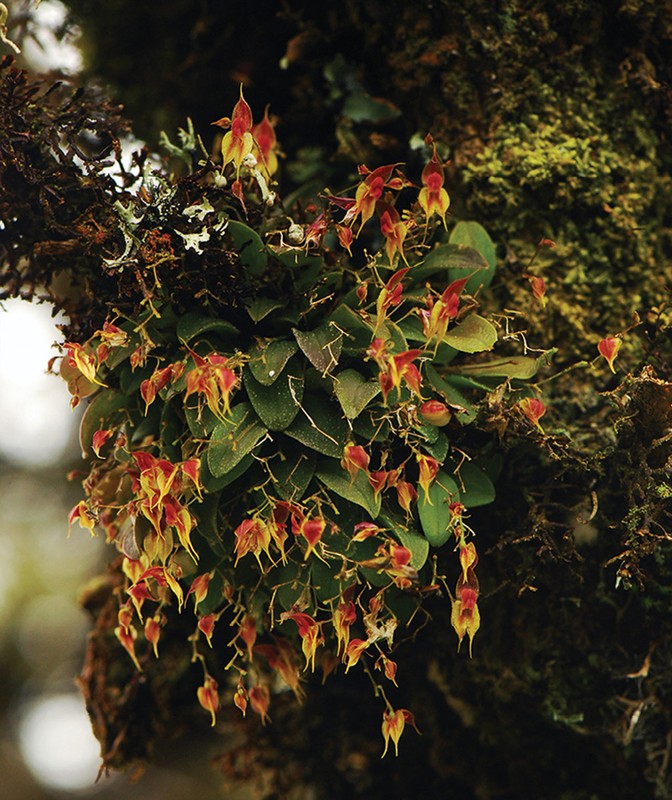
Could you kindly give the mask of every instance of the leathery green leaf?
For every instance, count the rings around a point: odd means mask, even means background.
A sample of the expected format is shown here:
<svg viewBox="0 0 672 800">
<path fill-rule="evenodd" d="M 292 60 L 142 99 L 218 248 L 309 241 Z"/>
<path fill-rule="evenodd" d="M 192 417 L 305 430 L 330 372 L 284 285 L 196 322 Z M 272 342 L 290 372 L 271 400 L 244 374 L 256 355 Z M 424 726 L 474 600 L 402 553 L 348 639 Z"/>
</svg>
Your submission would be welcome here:
<svg viewBox="0 0 672 800">
<path fill-rule="evenodd" d="M 179 340 L 187 343 L 191 341 L 197 336 L 202 333 L 209 332 L 215 332 L 225 334 L 235 334 L 239 333 L 238 329 L 229 321 L 191 312 L 189 312 L 181 317 L 177 325 L 177 335 Z"/>
<path fill-rule="evenodd" d="M 241 263 L 247 267 L 252 275 L 261 275 L 266 267 L 267 255 L 265 247 L 258 233 L 248 226 L 238 220 L 229 220 L 225 231 L 231 238 L 235 247 L 239 252 Z"/>
<path fill-rule="evenodd" d="M 430 545 L 437 547 L 446 543 L 451 535 L 449 525 L 451 517 L 448 504 L 460 501 L 460 496 L 457 483 L 443 471 L 439 471 L 435 480 L 429 490 L 429 499 L 420 489 L 417 505 L 422 530 Z"/>
<path fill-rule="evenodd" d="M 318 479 L 329 489 L 341 497 L 359 506 L 368 512 L 373 520 L 380 514 L 381 503 L 380 494 L 376 495 L 365 474 L 360 470 L 352 481 L 350 477 L 337 463 L 321 468 L 316 474 Z"/>
<path fill-rule="evenodd" d="M 482 377 L 499 377 L 524 380 L 534 377 L 540 368 L 549 364 L 551 356 L 557 351 L 554 349 L 537 358 L 533 358 L 529 356 L 515 356 L 507 358 L 499 358 L 484 363 L 461 365 L 458 370 L 460 375 L 472 375 Z"/>
<path fill-rule="evenodd" d="M 279 379 L 269 386 L 264 385 L 256 380 L 249 368 L 245 369 L 243 375 L 244 385 L 251 403 L 254 409 L 261 420 L 270 430 L 276 431 L 283 430 L 291 423 L 298 413 L 303 395 L 303 376 L 299 373 L 298 364 L 294 363 L 294 369 L 289 365 L 283 372 Z"/>
<path fill-rule="evenodd" d="M 321 399 L 311 396 L 306 396 L 302 404 L 302 409 L 292 423 L 284 432 L 287 435 L 316 451 L 333 458 L 341 458 L 348 434 L 348 425 L 341 415 L 339 407 L 325 397 Z"/>
<path fill-rule="evenodd" d="M 467 508 L 471 508 L 488 504 L 494 501 L 495 497 L 495 488 L 489 476 L 476 463 L 466 461 L 459 467 L 459 481 L 463 486 L 460 492 L 460 501 Z"/>
<path fill-rule="evenodd" d="M 325 324 L 312 331 L 303 332 L 297 329 L 292 330 L 299 346 L 314 367 L 323 374 L 329 372 L 337 365 L 342 349 L 342 334 L 332 324 Z"/>
<path fill-rule="evenodd" d="M 358 372 L 352 369 L 347 369 L 334 377 L 334 391 L 346 417 L 354 420 L 366 407 L 373 398 L 380 393 L 380 385 L 378 381 L 370 381 L 366 379 Z"/>
<path fill-rule="evenodd" d="M 461 352 L 474 353 L 490 350 L 497 341 L 497 332 L 494 326 L 486 319 L 476 314 L 470 314 L 461 322 L 447 332 L 442 341 Z"/>
<path fill-rule="evenodd" d="M 467 293 L 474 294 L 477 290 L 489 287 L 493 278 L 496 266 L 496 256 L 494 243 L 487 232 L 479 223 L 472 221 L 458 221 L 449 238 L 450 244 L 472 248 L 479 252 L 487 262 L 487 268 L 479 271 L 470 278 L 465 286 Z M 448 275 L 451 281 L 464 277 L 464 272 L 460 273 L 456 270 L 451 270 Z"/>
<path fill-rule="evenodd" d="M 268 461 L 265 468 L 271 477 L 275 488 L 284 500 L 297 502 L 301 500 L 315 472 L 316 456 L 312 450 L 297 449 L 289 448 L 283 451 L 285 456 L 284 461 L 277 458 Z"/>
<path fill-rule="evenodd" d="M 468 247 L 463 244 L 452 243 L 450 244 L 443 244 L 430 251 L 421 263 L 417 266 L 412 268 L 411 275 L 415 281 L 421 281 L 433 276 L 441 277 L 446 286 L 455 280 L 466 277 L 474 273 L 478 274 L 485 273 L 488 269 L 488 262 L 482 254 L 472 247 Z"/>
<path fill-rule="evenodd" d="M 264 343 L 258 343 L 250 352 L 251 358 L 249 365 L 250 370 L 257 381 L 265 386 L 270 386 L 279 377 L 288 361 L 299 348 L 294 341 L 271 341 Z"/>
<path fill-rule="evenodd" d="M 245 402 L 239 404 L 232 408 L 230 416 L 223 421 L 218 422 L 213 431 L 207 451 L 207 461 L 209 469 L 214 477 L 220 477 L 234 468 L 245 456 L 251 452 L 267 432 L 267 428 L 260 422 L 249 403 Z"/>
</svg>

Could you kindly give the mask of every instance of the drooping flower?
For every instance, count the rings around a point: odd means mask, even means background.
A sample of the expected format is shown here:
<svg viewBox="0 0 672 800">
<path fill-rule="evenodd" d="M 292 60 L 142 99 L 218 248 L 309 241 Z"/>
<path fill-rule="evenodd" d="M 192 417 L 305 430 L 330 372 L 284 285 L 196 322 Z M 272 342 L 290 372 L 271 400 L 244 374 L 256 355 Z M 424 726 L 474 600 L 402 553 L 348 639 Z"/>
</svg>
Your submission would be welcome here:
<svg viewBox="0 0 672 800">
<path fill-rule="evenodd" d="M 399 390 L 403 381 L 410 390 L 418 396 L 421 396 L 421 377 L 417 366 L 413 363 L 414 359 L 421 355 L 423 351 L 418 349 L 413 349 L 387 357 L 386 369 L 379 374 L 379 379 L 383 396 L 385 403 L 392 388 Z"/>
<path fill-rule="evenodd" d="M 116 637 L 131 658 L 137 670 L 142 672 L 142 668 L 135 653 L 135 641 L 137 638 L 137 631 L 134 626 L 129 624 L 125 627 L 121 625 L 117 626 L 114 631 Z"/>
<path fill-rule="evenodd" d="M 275 670 L 285 683 L 290 687 L 298 701 L 301 702 L 305 694 L 300 684 L 300 673 L 296 663 L 295 651 L 287 640 L 280 638 L 275 638 L 275 644 L 264 644 L 255 646 L 254 651 L 263 655 L 267 658 L 270 668 Z"/>
<path fill-rule="evenodd" d="M 528 398 L 530 397 L 521 399 L 517 404 L 519 409 L 532 425 L 534 425 L 543 435 L 544 431 L 539 421 L 546 411 L 546 408 L 543 402 L 536 398 Z"/>
<path fill-rule="evenodd" d="M 337 650 L 339 656 L 343 650 L 347 649 L 350 639 L 350 628 L 356 619 L 356 610 L 353 602 L 349 600 L 340 603 L 334 611 L 332 617 L 333 625 L 336 632 L 338 645 Z"/>
<path fill-rule="evenodd" d="M 161 616 L 155 615 L 155 616 L 146 618 L 144 629 L 145 637 L 150 643 L 152 645 L 155 657 L 159 658 L 158 645 L 160 639 L 161 629 Z"/>
<path fill-rule="evenodd" d="M 547 303 L 546 290 L 546 285 L 544 280 L 541 276 L 528 275 L 528 277 L 534 298 L 538 300 L 544 309 Z"/>
<path fill-rule="evenodd" d="M 385 756 L 391 739 L 394 745 L 396 755 L 398 756 L 398 745 L 400 738 L 407 723 L 413 726 L 418 733 L 413 714 L 406 709 L 402 709 L 394 710 L 391 708 L 383 714 L 382 733 L 385 744 L 384 750 L 381 758 Z"/>
<path fill-rule="evenodd" d="M 343 458 L 341 461 L 341 465 L 348 473 L 353 481 L 360 469 L 368 473 L 368 469 L 370 461 L 370 457 L 364 448 L 360 445 L 356 445 L 349 443 L 344 447 Z"/>
<path fill-rule="evenodd" d="M 220 707 L 220 703 L 218 691 L 218 685 L 214 678 L 207 674 L 203 685 L 197 689 L 197 697 L 200 704 L 203 708 L 211 714 L 212 721 L 211 725 L 214 726 L 216 723 L 216 713 Z"/>
<path fill-rule="evenodd" d="M 192 394 L 199 394 L 204 396 L 208 407 L 219 420 L 223 419 L 228 415 L 230 408 L 230 399 L 233 392 L 238 385 L 238 378 L 235 371 L 229 366 L 229 358 L 213 353 L 203 357 L 193 352 L 191 354 L 195 366 L 186 374 L 186 390 L 184 396 L 185 403 Z"/>
<path fill-rule="evenodd" d="M 205 636 L 209 646 L 212 647 L 212 636 L 214 632 L 214 628 L 217 621 L 217 614 L 212 613 L 199 617 L 197 625 L 199 631 Z"/>
<path fill-rule="evenodd" d="M 480 614 L 477 603 L 478 593 L 470 586 L 462 584 L 458 589 L 456 598 L 452 601 L 451 618 L 451 623 L 458 636 L 458 650 L 461 645 L 463 639 L 465 635 L 469 635 L 469 654 L 472 655 L 472 647 L 473 639 L 480 626 Z"/>
<path fill-rule="evenodd" d="M 326 521 L 321 517 L 308 517 L 297 511 L 292 516 L 292 531 L 295 536 L 301 536 L 306 542 L 308 546 L 304 555 L 304 560 L 307 560 L 313 553 L 317 545 L 321 540 L 323 534 L 326 527 Z"/>
<path fill-rule="evenodd" d="M 339 244 L 352 256 L 351 248 L 354 238 L 354 236 L 350 227 L 343 225 L 337 225 L 336 227 Z"/>
<path fill-rule="evenodd" d="M 66 342 L 64 347 L 67 352 L 67 358 L 69 366 L 77 370 L 91 383 L 104 387 L 106 384 L 99 380 L 97 376 L 98 365 L 96 356 L 79 343 L 72 343 Z"/>
<path fill-rule="evenodd" d="M 239 680 L 233 697 L 234 704 L 242 713 L 245 718 L 248 702 L 248 693 L 241 680 Z"/>
<path fill-rule="evenodd" d="M 309 665 L 314 672 L 315 665 L 316 651 L 319 645 L 325 642 L 321 633 L 320 624 L 308 614 L 301 612 L 284 612 L 281 616 L 282 620 L 287 619 L 291 619 L 297 624 L 299 635 L 302 641 L 302 649 L 306 662 L 305 670 Z"/>
<path fill-rule="evenodd" d="M 267 686 L 263 685 L 255 685 L 249 690 L 248 695 L 250 704 L 255 712 L 260 715 L 262 724 L 265 725 L 267 719 L 270 720 L 268 713 L 268 709 L 270 705 L 270 692 Z"/>
<path fill-rule="evenodd" d="M 184 506 L 171 495 L 164 497 L 163 505 L 165 522 L 174 529 L 177 533 L 179 541 L 182 546 L 189 554 L 195 562 L 198 562 L 198 555 L 192 544 L 190 535 L 195 523 L 195 521 L 188 509 Z"/>
<path fill-rule="evenodd" d="M 458 651 L 465 635 L 469 635 L 469 653 L 471 658 L 473 639 L 480 626 L 480 614 L 477 603 L 479 592 L 479 582 L 474 570 L 478 560 L 474 542 L 460 544 L 459 554 L 462 570 L 456 585 L 455 597 L 452 601 L 451 616 L 451 623 L 458 636 Z"/>
<path fill-rule="evenodd" d="M 478 557 L 475 546 L 473 542 L 469 542 L 459 547 L 459 557 L 461 566 L 463 571 L 462 573 L 465 583 L 468 579 L 468 570 L 474 568 L 478 562 Z"/>
<path fill-rule="evenodd" d="M 385 320 L 387 309 L 396 307 L 401 303 L 403 296 L 403 288 L 402 279 L 409 272 L 409 267 L 405 267 L 396 271 L 389 279 L 381 290 L 376 302 L 377 321 L 376 325 L 377 329 Z"/>
<path fill-rule="evenodd" d="M 345 662 L 346 666 L 345 672 L 347 673 L 349 669 L 358 663 L 364 650 L 366 650 L 370 643 L 368 640 L 363 640 L 359 638 L 356 638 L 351 640 L 345 649 L 343 656 L 343 661 Z"/>
<path fill-rule="evenodd" d="M 379 533 L 381 530 L 374 522 L 361 522 L 354 525 L 353 529 L 354 535 L 351 541 L 359 542 L 364 541 L 368 538 Z"/>
<path fill-rule="evenodd" d="M 397 663 L 386 657 L 383 653 L 373 666 L 377 669 L 382 670 L 386 678 L 392 682 L 397 687 L 396 679 L 397 667 Z"/>
<path fill-rule="evenodd" d="M 252 661 L 253 657 L 253 650 L 257 635 L 257 629 L 255 620 L 251 615 L 247 614 L 244 617 L 239 626 L 239 634 L 245 643 L 249 660 Z"/>
<path fill-rule="evenodd" d="M 95 431 L 92 437 L 92 441 L 91 448 L 97 457 L 101 458 L 100 451 L 105 443 L 111 439 L 115 432 L 113 429 L 100 429 Z"/>
<path fill-rule="evenodd" d="M 407 515 L 411 515 L 411 509 L 412 503 L 416 502 L 418 496 L 417 491 L 411 483 L 405 480 L 400 479 L 395 484 L 397 494 L 397 498 L 400 505 L 405 511 Z"/>
<path fill-rule="evenodd" d="M 597 347 L 600 354 L 607 362 L 612 373 L 615 373 L 614 363 L 623 341 L 617 337 L 607 337 L 600 341 Z"/>
<path fill-rule="evenodd" d="M 243 520 L 235 530 L 236 543 L 234 549 L 236 556 L 235 566 L 242 557 L 251 552 L 256 558 L 261 568 L 260 552 L 264 552 L 270 558 L 269 547 L 271 540 L 271 533 L 268 524 L 259 517 Z"/>
</svg>

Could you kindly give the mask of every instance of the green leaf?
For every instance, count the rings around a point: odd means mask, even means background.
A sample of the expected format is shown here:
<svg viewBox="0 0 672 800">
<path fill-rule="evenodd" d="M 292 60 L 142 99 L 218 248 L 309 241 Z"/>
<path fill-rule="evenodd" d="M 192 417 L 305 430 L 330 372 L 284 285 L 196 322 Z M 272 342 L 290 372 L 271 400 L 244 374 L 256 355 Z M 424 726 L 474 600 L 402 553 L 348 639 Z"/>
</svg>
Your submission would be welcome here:
<svg viewBox="0 0 672 800">
<path fill-rule="evenodd" d="M 160 430 L 160 443 L 162 454 L 173 462 L 182 460 L 182 443 L 184 436 L 184 420 L 182 414 L 177 412 L 176 407 L 180 401 L 174 403 L 168 402 L 161 404 Z"/>
<path fill-rule="evenodd" d="M 341 583 L 336 576 L 342 571 L 340 561 L 336 563 L 325 563 L 321 559 L 313 558 L 311 565 L 311 582 L 315 590 L 318 600 L 326 602 L 340 598 L 341 593 Z"/>
<path fill-rule="evenodd" d="M 202 462 L 200 479 L 205 489 L 208 494 L 218 492 L 240 478 L 255 462 L 254 456 L 246 455 L 234 468 L 219 477 L 215 477 L 211 472 L 208 466 L 208 459 Z"/>
<path fill-rule="evenodd" d="M 184 407 L 185 418 L 190 432 L 195 438 L 206 438 L 212 433 L 218 421 L 218 419 L 205 403 L 201 402 L 192 397 Z"/>
<path fill-rule="evenodd" d="M 348 352 L 367 349 L 372 340 L 373 329 L 350 307 L 342 304 L 334 310 L 330 317 L 330 321 L 338 325 L 339 329 L 344 332 L 344 339 L 343 343 L 344 347 Z"/>
<path fill-rule="evenodd" d="M 231 237 L 235 248 L 239 253 L 241 263 L 249 269 L 250 274 L 257 276 L 264 272 L 267 262 L 267 253 L 264 244 L 257 232 L 240 221 L 234 220 L 229 220 L 226 229 L 227 234 Z"/>
<path fill-rule="evenodd" d="M 439 431 L 435 442 L 430 442 L 425 441 L 422 445 L 423 450 L 436 459 L 440 463 L 444 462 L 448 453 L 450 444 L 448 438 L 443 431 Z"/>
<path fill-rule="evenodd" d="M 339 407 L 325 397 L 319 398 L 310 395 L 304 398 L 303 409 L 289 427 L 285 430 L 285 434 L 299 441 L 310 448 L 333 458 L 341 458 L 348 434 L 348 425 L 341 415 Z"/>
<path fill-rule="evenodd" d="M 487 264 L 487 269 L 479 272 L 470 278 L 464 288 L 468 293 L 473 294 L 480 288 L 487 288 L 493 279 L 496 266 L 496 256 L 494 243 L 487 232 L 479 223 L 472 221 L 459 221 L 449 236 L 449 243 L 451 244 L 473 248 L 483 256 Z M 464 276 L 464 271 L 459 275 L 457 269 L 449 272 L 450 282 Z"/>
<path fill-rule="evenodd" d="M 218 522 L 219 495 L 209 493 L 204 496 L 202 501 L 197 501 L 190 505 L 190 509 L 195 515 L 197 519 L 196 531 L 205 541 L 216 557 L 223 558 L 230 555 L 230 551 L 226 546 L 220 533 Z M 221 594 L 211 586 L 210 595 L 221 603 Z M 199 611 L 205 607 L 199 604 Z"/>
<path fill-rule="evenodd" d="M 460 491 L 460 500 L 466 508 L 471 508 L 488 504 L 494 501 L 495 497 L 495 488 L 491 480 L 485 472 L 475 463 L 466 461 L 459 467 L 459 479 L 463 487 Z"/>
<path fill-rule="evenodd" d="M 554 349 L 535 359 L 528 356 L 516 356 L 508 358 L 500 358 L 490 361 L 476 364 L 462 365 L 458 368 L 460 375 L 472 375 L 482 377 L 500 377 L 524 380 L 534 377 L 540 368 L 549 364 L 550 358 L 557 350 Z"/>
<path fill-rule="evenodd" d="M 207 451 L 207 462 L 213 477 L 219 477 L 227 473 L 235 467 L 247 454 L 251 452 L 267 432 L 267 428 L 259 421 L 249 403 L 243 402 L 232 408 L 228 419 L 218 422 L 213 431 Z"/>
<path fill-rule="evenodd" d="M 275 490 L 279 493 L 282 498 L 288 501 L 300 501 L 309 485 L 314 474 L 317 460 L 314 452 L 290 448 L 288 453 L 287 448 L 282 451 L 286 459 L 282 460 L 277 458 L 266 463 L 266 468 L 273 481 Z"/>
<path fill-rule="evenodd" d="M 80 424 L 79 439 L 83 457 L 90 457 L 92 453 L 91 446 L 93 434 L 98 430 L 113 427 L 121 422 L 123 416 L 121 412 L 129 405 L 129 398 L 120 391 L 113 389 L 105 389 L 94 397 L 85 410 Z"/>
<path fill-rule="evenodd" d="M 337 365 L 342 349 L 342 335 L 332 324 L 328 323 L 312 331 L 303 332 L 295 328 L 293 332 L 299 346 L 314 367 L 323 374 L 330 372 Z"/>
<path fill-rule="evenodd" d="M 264 344 L 258 344 L 251 349 L 249 367 L 256 381 L 265 386 L 270 386 L 280 375 L 291 356 L 299 349 L 294 341 L 271 341 Z"/>
<path fill-rule="evenodd" d="M 475 419 L 476 411 L 474 407 L 471 403 L 451 382 L 450 375 L 445 379 L 439 375 L 435 368 L 430 365 L 426 365 L 424 371 L 426 379 L 435 390 L 439 394 L 452 406 L 464 409 L 456 414 L 456 419 L 463 424 L 469 424 Z"/>
<path fill-rule="evenodd" d="M 419 282 L 436 275 L 442 277 L 442 282 L 447 286 L 453 281 L 476 273 L 471 280 L 488 271 L 488 263 L 485 257 L 476 249 L 456 243 L 442 244 L 429 252 L 425 258 L 419 265 L 412 268 L 410 275 L 414 281 Z"/>
<path fill-rule="evenodd" d="M 303 377 L 300 372 L 299 366 L 296 362 L 283 371 L 279 379 L 269 386 L 265 386 L 254 378 L 250 369 L 246 368 L 243 373 L 244 385 L 251 403 L 256 413 L 269 430 L 278 431 L 284 430 L 294 419 L 298 413 L 303 395 Z"/>
<path fill-rule="evenodd" d="M 346 369 L 334 377 L 334 391 L 347 419 L 355 419 L 380 392 L 380 382 L 367 380 L 354 369 Z"/>
<path fill-rule="evenodd" d="M 429 490 L 429 501 L 421 489 L 417 505 L 420 520 L 423 532 L 429 543 L 433 546 L 438 547 L 446 543 L 452 534 L 449 528 L 451 517 L 448 504 L 461 500 L 458 487 L 454 480 L 443 471 L 439 471 L 438 475 Z"/>
<path fill-rule="evenodd" d="M 497 339 L 497 332 L 494 326 L 486 319 L 476 314 L 470 314 L 459 324 L 448 330 L 442 341 L 461 352 L 475 353 L 492 349 Z"/>
<path fill-rule="evenodd" d="M 261 297 L 257 297 L 246 305 L 246 309 L 253 322 L 259 322 L 275 310 L 286 307 L 284 301 Z"/>
<path fill-rule="evenodd" d="M 380 520 L 392 533 L 402 546 L 406 547 L 411 552 L 411 559 L 410 564 L 414 569 L 419 570 L 423 567 L 427 560 L 429 553 L 429 543 L 427 539 L 416 532 L 410 529 L 399 521 L 386 515 L 381 515 Z"/>
<path fill-rule="evenodd" d="M 381 503 L 381 494 L 376 495 L 371 486 L 366 475 L 360 470 L 354 480 L 337 464 L 325 466 L 318 471 L 316 476 L 327 488 L 343 498 L 359 506 L 368 512 L 373 521 L 380 513 Z"/>
<path fill-rule="evenodd" d="M 190 342 L 198 335 L 208 331 L 213 331 L 228 334 L 238 334 L 239 332 L 235 326 L 227 320 L 219 319 L 193 312 L 189 312 L 181 317 L 177 324 L 177 335 L 179 340 L 186 343 Z"/>
</svg>

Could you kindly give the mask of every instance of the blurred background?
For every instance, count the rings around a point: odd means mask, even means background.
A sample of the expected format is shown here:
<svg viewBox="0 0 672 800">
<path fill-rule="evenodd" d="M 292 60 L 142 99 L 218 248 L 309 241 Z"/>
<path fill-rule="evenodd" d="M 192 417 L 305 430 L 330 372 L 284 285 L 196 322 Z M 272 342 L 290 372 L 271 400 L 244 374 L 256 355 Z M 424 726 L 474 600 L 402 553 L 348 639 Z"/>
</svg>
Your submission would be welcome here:
<svg viewBox="0 0 672 800">
<path fill-rule="evenodd" d="M 209 753 L 194 754 L 195 746 L 182 745 L 159 756 L 159 764 L 134 785 L 126 775 L 98 776 L 100 754 L 75 679 L 82 668 L 89 619 L 78 603 L 78 594 L 89 579 L 104 571 L 110 553 L 102 540 L 75 526 L 69 536 L 67 519 L 69 511 L 82 497 L 78 478 L 68 481 L 67 474 L 83 470 L 77 435 L 80 409 L 72 411 L 66 384 L 48 370 L 48 361 L 59 353 L 55 343 L 63 340 L 49 305 L 13 300 L 0 304 L 0 565 L 0 795 L 4 800 L 37 800 L 75 797 L 168 799 L 221 797 L 214 772 L 207 767 Z M 75 74 L 82 64 L 75 33 L 62 40 L 59 30 L 65 18 L 65 7 L 54 0 L 44 0 L 32 11 L 34 18 L 17 60 L 32 71 Z M 8 3 L 11 36 L 13 14 L 21 12 L 27 4 Z M 0 41 L 0 56 L 13 52 L 11 47 Z"/>
</svg>

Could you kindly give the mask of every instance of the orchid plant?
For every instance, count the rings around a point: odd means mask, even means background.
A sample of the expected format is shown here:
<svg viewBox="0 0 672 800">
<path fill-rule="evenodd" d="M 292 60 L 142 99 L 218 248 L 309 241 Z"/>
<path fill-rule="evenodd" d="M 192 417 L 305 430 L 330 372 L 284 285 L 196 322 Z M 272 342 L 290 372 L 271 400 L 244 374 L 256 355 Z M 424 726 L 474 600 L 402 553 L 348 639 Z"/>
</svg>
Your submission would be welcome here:
<svg viewBox="0 0 672 800">
<path fill-rule="evenodd" d="M 102 268 L 124 296 L 132 282 L 138 302 L 110 308 L 106 323 L 85 341 L 65 343 L 61 370 L 76 404 L 86 397 L 80 444 L 93 463 L 70 521 L 104 537 L 120 552 L 124 578 L 113 635 L 139 671 L 160 655 L 170 606 L 195 618 L 188 646 L 203 675 L 196 697 L 214 725 L 225 698 L 245 715 L 249 706 L 265 723 L 278 679 L 302 700 L 304 671 L 365 668 L 383 702 L 383 738 L 396 747 L 411 711 L 395 708 L 388 696 L 398 679 L 395 649 L 423 620 L 423 599 L 430 593 L 449 597 L 458 645 L 467 637 L 470 652 L 480 625 L 477 537 L 468 524 L 469 510 L 494 500 L 497 459 L 463 445 L 465 430 L 476 421 L 478 396 L 501 384 L 514 407 L 544 360 L 523 354 L 489 357 L 502 329 L 479 312 L 479 300 L 495 274 L 495 250 L 487 232 L 475 222 L 450 220 L 445 167 L 430 136 L 425 140 L 428 160 L 416 187 L 398 164 L 359 169 L 359 181 L 349 195 L 323 197 L 323 206 L 285 208 L 277 193 L 278 145 L 268 110 L 257 126 L 242 91 L 231 116 L 214 123 L 224 129 L 220 160 L 213 162 L 191 129 L 170 150 L 191 168 L 180 179 L 146 171 L 139 189 L 117 205 L 119 220 Z M 545 407 L 530 395 L 517 405 L 535 427 Z M 221 633 L 229 647 L 212 646 Z M 612 365 L 615 347 L 602 351 Z"/>
</svg>

